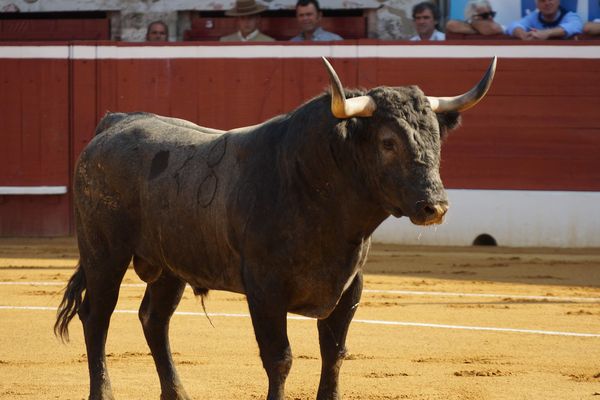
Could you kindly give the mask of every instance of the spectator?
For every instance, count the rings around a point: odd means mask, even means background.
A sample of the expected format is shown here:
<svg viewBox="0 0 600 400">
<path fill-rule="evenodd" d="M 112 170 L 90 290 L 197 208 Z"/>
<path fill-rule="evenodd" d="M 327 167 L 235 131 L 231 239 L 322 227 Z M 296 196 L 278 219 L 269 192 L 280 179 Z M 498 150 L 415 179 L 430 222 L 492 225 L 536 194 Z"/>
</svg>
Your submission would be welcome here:
<svg viewBox="0 0 600 400">
<path fill-rule="evenodd" d="M 296 17 L 301 30 L 300 34 L 290 39 L 292 41 L 330 41 L 343 40 L 342 37 L 334 33 L 326 31 L 320 27 L 322 17 L 322 13 L 319 4 L 317 0 L 298 0 L 296 4 Z"/>
<path fill-rule="evenodd" d="M 523 40 L 544 40 L 552 38 L 569 38 L 575 35 L 582 33 L 583 23 L 580 17 L 574 12 L 568 11 L 560 6 L 560 0 L 536 0 L 537 10 L 529 14 L 520 20 L 512 23 L 508 29 L 507 34 Z"/>
<path fill-rule="evenodd" d="M 267 6 L 258 3 L 254 0 L 236 0 L 234 7 L 224 13 L 228 16 L 236 17 L 236 22 L 238 27 L 238 31 L 229 35 L 221 37 L 219 41 L 226 42 L 240 41 L 245 42 L 249 41 L 256 42 L 275 41 L 275 39 L 259 31 L 260 19 L 260 14 L 267 9 Z"/>
<path fill-rule="evenodd" d="M 412 41 L 419 41 L 424 40 L 441 41 L 445 40 L 445 34 L 436 29 L 436 27 L 439 21 L 440 15 L 439 11 L 436 5 L 430 2 L 421 2 L 414 6 L 412 10 L 412 16 L 414 21 L 417 34 L 409 39 Z"/>
<path fill-rule="evenodd" d="M 463 34 L 469 34 L 492 35 L 503 34 L 505 30 L 503 26 L 495 22 L 494 18 L 497 13 L 493 10 L 489 0 L 469 0 L 465 7 L 465 21 L 451 20 L 446 24 L 446 32 L 449 32 Z"/>
<path fill-rule="evenodd" d="M 167 42 L 169 37 L 168 28 L 167 24 L 162 21 L 158 20 L 150 23 L 147 28 L 146 41 L 155 42 Z"/>
<path fill-rule="evenodd" d="M 596 19 L 593 21 L 585 23 L 584 27 L 583 28 L 583 33 L 584 33 L 588 35 L 600 35 L 600 19 Z"/>
</svg>

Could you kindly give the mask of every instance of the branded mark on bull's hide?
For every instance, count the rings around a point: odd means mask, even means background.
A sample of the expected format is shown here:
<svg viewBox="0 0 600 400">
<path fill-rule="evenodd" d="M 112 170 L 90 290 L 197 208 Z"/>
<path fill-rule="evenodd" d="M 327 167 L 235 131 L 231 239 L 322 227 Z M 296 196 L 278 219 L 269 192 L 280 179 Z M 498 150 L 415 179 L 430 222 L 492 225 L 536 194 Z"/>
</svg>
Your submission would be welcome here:
<svg viewBox="0 0 600 400">
<path fill-rule="evenodd" d="M 179 196 L 181 189 L 181 185 L 180 178 L 183 176 L 179 173 L 182 171 L 186 168 L 187 164 L 195 158 L 196 154 L 196 148 L 193 146 L 189 146 L 188 151 L 189 149 L 190 153 L 182 164 L 176 171 L 173 175 L 173 177 L 175 180 L 177 188 L 177 195 Z"/>
<path fill-rule="evenodd" d="M 207 158 L 207 162 L 208 166 L 212 168 L 218 164 L 222 159 L 226 151 L 227 139 L 226 137 L 222 137 L 222 138 L 216 141 L 213 145 L 210 150 Z"/>
<path fill-rule="evenodd" d="M 165 171 L 168 166 L 170 153 L 169 151 L 160 151 L 156 153 L 152 161 L 149 175 L 148 179 L 151 180 L 155 178 Z"/>
<path fill-rule="evenodd" d="M 202 180 L 198 188 L 196 198 L 197 204 L 204 208 L 208 207 L 212 202 L 215 196 L 217 188 L 218 180 L 217 176 L 215 175 L 214 171 L 210 170 L 208 175 Z"/>
</svg>

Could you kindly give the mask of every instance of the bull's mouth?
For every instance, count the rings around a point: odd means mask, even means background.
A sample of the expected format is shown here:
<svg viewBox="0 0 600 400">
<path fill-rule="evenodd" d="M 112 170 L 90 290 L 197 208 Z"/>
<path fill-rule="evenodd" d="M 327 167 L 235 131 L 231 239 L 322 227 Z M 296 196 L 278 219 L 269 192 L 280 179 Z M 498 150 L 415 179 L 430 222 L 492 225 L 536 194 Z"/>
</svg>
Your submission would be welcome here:
<svg viewBox="0 0 600 400">
<path fill-rule="evenodd" d="M 428 204 L 418 210 L 416 214 L 410 217 L 411 222 L 416 225 L 426 226 L 429 225 L 439 224 L 443 223 L 445 215 L 448 209 L 447 202 L 444 202 L 436 204 Z"/>
<path fill-rule="evenodd" d="M 411 217 L 410 216 L 410 220 L 413 224 L 421 226 L 438 225 L 443 223 L 444 221 L 444 215 L 440 215 L 440 216 L 433 218 Z"/>
<path fill-rule="evenodd" d="M 411 222 L 416 225 L 423 226 L 434 225 L 443 223 L 445 215 L 448 209 L 447 205 L 443 204 L 436 205 L 428 206 L 424 207 L 413 215 L 408 215 L 399 207 L 391 207 L 390 213 L 396 218 L 400 218 L 404 216 L 408 216 Z"/>
</svg>

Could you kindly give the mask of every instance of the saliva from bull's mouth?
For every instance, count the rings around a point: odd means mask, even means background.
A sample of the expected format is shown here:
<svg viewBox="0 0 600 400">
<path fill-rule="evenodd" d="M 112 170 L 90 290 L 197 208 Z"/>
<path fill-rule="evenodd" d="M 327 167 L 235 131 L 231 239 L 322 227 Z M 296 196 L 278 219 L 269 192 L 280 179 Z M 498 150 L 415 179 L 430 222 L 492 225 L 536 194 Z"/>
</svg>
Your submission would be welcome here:
<svg viewBox="0 0 600 400">
<path fill-rule="evenodd" d="M 411 222 L 416 225 L 421 226 L 439 225 L 443 223 L 444 221 L 444 217 L 446 216 L 442 216 L 437 219 L 433 219 L 428 221 L 427 220 L 423 220 L 419 221 L 420 220 L 413 219 L 413 217 L 410 218 Z"/>
</svg>

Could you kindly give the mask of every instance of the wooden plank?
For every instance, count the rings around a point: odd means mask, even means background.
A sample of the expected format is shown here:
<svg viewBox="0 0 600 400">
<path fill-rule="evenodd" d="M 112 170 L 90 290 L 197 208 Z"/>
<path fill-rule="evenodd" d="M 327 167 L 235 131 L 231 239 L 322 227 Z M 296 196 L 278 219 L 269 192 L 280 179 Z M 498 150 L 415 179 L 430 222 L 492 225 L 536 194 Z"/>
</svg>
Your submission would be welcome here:
<svg viewBox="0 0 600 400">
<path fill-rule="evenodd" d="M 0 175 L 0 185 L 14 185 L 19 184 L 22 174 L 21 151 L 20 153 L 22 128 L 21 127 L 21 121 L 23 113 L 21 97 L 23 93 L 21 89 L 22 82 L 20 65 L 24 61 L 20 60 L 3 60 L 0 63 L 0 94 L 0 122 L 2 126 L 2 144 L 0 147 L 0 163 L 2 172 Z"/>
<path fill-rule="evenodd" d="M 480 132 L 469 126 L 461 129 L 449 137 L 442 150 L 442 175 L 447 187 L 454 188 L 477 189 L 566 190 L 600 190 L 600 128 L 571 131 L 556 128 L 552 129 L 546 128 L 529 129 L 516 135 L 506 131 L 501 127 L 491 126 L 484 132 Z"/>
<path fill-rule="evenodd" d="M 555 127 L 574 128 L 591 128 L 600 126 L 600 113 L 597 112 L 599 104 L 597 99 L 586 96 L 561 97 L 543 96 L 521 96 L 515 97 L 491 95 L 489 98 L 485 98 L 477 107 L 464 113 L 464 118 L 469 120 L 472 125 L 483 128 L 493 125 L 498 126 L 519 132 L 529 128 L 544 127 L 551 128 Z"/>
<path fill-rule="evenodd" d="M 519 96 L 524 95 L 536 95 L 597 96 L 600 90 L 600 63 L 596 60 L 574 59 L 509 59 L 499 58 L 495 80 L 490 92 L 493 95 Z M 373 85 L 405 86 L 417 85 L 430 95 L 453 95 L 462 93 L 478 82 L 487 68 L 490 60 L 484 58 L 464 59 L 372 59 L 377 64 L 378 80 L 372 80 Z"/>
<path fill-rule="evenodd" d="M 197 17 L 192 19 L 191 25 L 191 29 L 184 33 L 184 40 L 209 40 L 218 41 L 220 37 L 233 33 L 237 31 L 237 24 L 235 18 L 225 17 Z M 332 17 L 322 17 L 321 25 L 325 30 L 337 33 L 343 38 L 349 40 L 363 38 L 367 37 L 367 29 L 366 18 L 362 16 L 340 16 Z M 297 35 L 300 31 L 295 17 L 285 17 L 263 16 L 260 23 L 260 29 L 261 31 L 277 40 L 286 41 Z"/>
<path fill-rule="evenodd" d="M 80 153 L 94 135 L 95 128 L 97 124 L 97 102 L 98 90 L 97 83 L 98 63 L 91 60 L 73 60 L 71 72 L 71 93 L 72 101 L 70 111 L 72 134 L 71 168 L 73 167 Z"/>
<path fill-rule="evenodd" d="M 321 59 L 283 59 L 285 99 L 284 97 L 284 107 L 286 112 L 295 109 L 308 100 L 320 94 L 328 88 L 329 84 L 329 79 Z M 345 84 L 352 86 L 352 82 L 356 79 L 356 74 L 351 72 L 346 72 L 346 68 L 341 60 L 335 59 L 331 62 L 335 69 L 340 69 L 339 73 L 343 78 Z"/>
<path fill-rule="evenodd" d="M 40 117 L 40 129 L 38 133 L 38 141 L 41 147 L 39 176 L 42 184 L 66 185 L 70 184 L 69 123 L 70 110 L 69 105 L 69 69 L 67 60 L 51 60 L 42 67 L 40 73 L 41 82 L 38 86 L 36 96 L 40 98 L 41 104 L 39 111 Z"/>
<path fill-rule="evenodd" d="M 173 60 L 171 64 L 171 76 L 170 80 L 172 95 L 169 100 L 170 104 L 170 108 L 169 115 L 191 121 L 199 124 L 198 103 L 208 101 L 203 87 L 199 84 L 198 70 L 197 66 L 200 64 L 195 60 L 184 60 Z"/>
<path fill-rule="evenodd" d="M 97 107 L 94 125 L 95 126 L 105 113 L 109 111 L 115 112 L 120 110 L 118 96 L 118 64 L 117 60 L 107 59 L 109 60 L 95 60 L 97 65 L 96 88 Z"/>
<path fill-rule="evenodd" d="M 15 149 L 20 153 L 20 165 L 23 170 L 21 178 L 21 184 L 32 185 L 44 183 L 40 180 L 40 170 L 44 167 L 41 163 L 42 155 L 42 151 L 46 150 L 40 141 L 40 132 L 43 126 L 41 122 L 42 113 L 41 112 L 42 101 L 46 100 L 39 95 L 40 88 L 43 84 L 41 77 L 41 70 L 47 63 L 30 62 L 25 61 L 21 63 L 21 73 L 22 107 L 23 113 L 21 116 L 21 142 L 19 148 Z"/>
<path fill-rule="evenodd" d="M 230 60 L 216 59 L 199 66 L 202 92 L 207 94 L 198 99 L 200 124 L 219 129 L 228 129 L 255 124 L 277 115 L 281 110 L 281 90 L 282 71 L 280 62 L 276 60 L 263 59 L 245 60 Z"/>
<path fill-rule="evenodd" d="M 56 19 L 26 19 L 4 20 L 0 21 L 0 40 L 39 41 L 74 40 L 106 40 L 110 39 L 110 20 L 107 18 L 100 18 L 62 19 L 58 18 Z"/>
<path fill-rule="evenodd" d="M 63 236 L 70 234 L 68 217 L 70 206 L 67 196 L 51 195 L 47 196 L 0 196 L 0 236 L 40 236 L 44 237 Z"/>
<path fill-rule="evenodd" d="M 335 33 L 348 40 L 357 39 L 366 37 L 366 18 L 362 16 L 342 16 L 330 17 L 323 17 L 321 21 L 321 27 L 326 30 Z M 269 17 L 262 19 L 262 29 L 268 35 L 280 40 L 288 40 L 295 36 L 300 32 L 296 17 Z"/>
<path fill-rule="evenodd" d="M 0 184 L 4 186 L 66 186 L 69 182 L 69 153 L 68 64 L 67 60 L 4 60 L 0 65 L 1 76 L 5 77 L 0 82 L 3 98 L 0 102 L 0 121 L 2 122 L 3 144 L 0 148 L 3 172 L 0 176 Z M 69 199 L 68 195 L 40 196 L 10 196 L 0 196 L 0 235 L 47 235 L 52 236 L 69 234 Z"/>
</svg>

